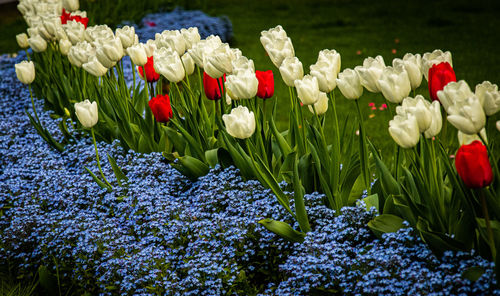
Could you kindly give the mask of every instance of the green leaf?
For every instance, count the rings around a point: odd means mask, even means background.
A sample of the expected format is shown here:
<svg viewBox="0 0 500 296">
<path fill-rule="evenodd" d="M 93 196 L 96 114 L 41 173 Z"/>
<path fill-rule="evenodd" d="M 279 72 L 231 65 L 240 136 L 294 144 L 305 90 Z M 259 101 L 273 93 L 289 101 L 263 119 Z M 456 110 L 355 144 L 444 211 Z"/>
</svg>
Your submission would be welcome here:
<svg viewBox="0 0 500 296">
<path fill-rule="evenodd" d="M 462 272 L 462 277 L 467 279 L 473 282 L 477 281 L 485 272 L 485 270 L 483 267 L 477 266 L 472 266 Z"/>
<path fill-rule="evenodd" d="M 463 243 L 457 240 L 452 238 L 446 234 L 438 232 L 431 230 L 428 221 L 419 216 L 416 228 L 419 232 L 424 242 L 425 242 L 429 245 L 431 249 L 439 255 L 442 255 L 444 251 L 450 250 L 457 251 L 461 250 L 465 250 Z"/>
<path fill-rule="evenodd" d="M 85 166 L 86 171 L 91 175 L 94 180 L 101 188 L 106 189 L 107 189 L 108 192 L 111 192 L 112 188 L 107 185 L 107 184 L 102 181 L 91 171 L 86 167 Z"/>
<path fill-rule="evenodd" d="M 375 207 L 378 213 L 379 211 L 379 203 L 378 194 L 375 193 L 364 198 L 362 200 L 365 204 L 365 206 L 368 211 L 373 207 Z M 359 205 L 359 201 L 358 200 L 357 205 Z"/>
<path fill-rule="evenodd" d="M 184 155 L 186 156 L 179 157 L 179 163 L 183 168 L 183 173 L 192 180 L 194 181 L 199 178 L 199 177 L 204 176 L 209 172 L 209 166 L 203 162 L 198 159 L 188 155 Z"/>
<path fill-rule="evenodd" d="M 376 217 L 368 222 L 368 227 L 373 231 L 376 236 L 381 237 L 383 233 L 395 232 L 402 228 L 403 228 L 403 219 L 397 216 L 389 214 L 383 214 Z"/>
<path fill-rule="evenodd" d="M 359 174 L 351 188 L 348 199 L 348 203 L 349 205 L 354 204 L 363 194 L 364 189 L 365 191 L 363 177 Z M 378 195 L 377 198 L 377 204 L 373 206 L 377 207 L 377 212 L 378 210 Z M 342 188 L 342 189 L 347 191 L 350 188 Z M 368 198 L 367 196 L 365 199 Z"/>
<path fill-rule="evenodd" d="M 107 156 L 112 168 L 116 178 L 119 185 L 122 186 L 122 181 L 128 181 L 128 179 L 121 169 L 117 164 L 114 158 L 108 153 Z"/>
<path fill-rule="evenodd" d="M 379 171 L 382 187 L 386 195 L 392 194 L 396 195 L 401 194 L 401 189 L 396 179 L 392 175 L 387 167 L 382 161 L 379 156 L 375 148 L 372 143 L 368 141 L 374 157 L 376 165 Z"/>
<path fill-rule="evenodd" d="M 274 120 L 272 115 L 269 121 L 270 125 L 270 128 L 274 137 L 275 137 L 282 154 L 283 155 L 285 156 L 290 154 L 292 150 L 287 142 L 281 133 L 279 133 L 278 128 L 277 130 Z"/>
<path fill-rule="evenodd" d="M 57 295 L 59 294 L 58 290 L 58 286 L 57 279 L 49 270 L 48 268 L 43 265 L 40 265 L 38 269 L 39 282 L 42 287 L 47 293 L 47 295 Z"/>
<path fill-rule="evenodd" d="M 259 221 L 265 228 L 278 235 L 290 241 L 302 243 L 305 237 L 305 234 L 297 231 L 293 229 L 290 225 L 286 223 L 281 221 L 277 221 L 270 219 L 264 219 Z"/>
<path fill-rule="evenodd" d="M 299 178 L 298 167 L 298 160 L 296 152 L 293 152 L 294 159 L 293 168 L 294 166 L 293 175 L 294 199 L 295 203 L 296 217 L 302 232 L 306 233 L 310 231 L 310 225 L 308 219 L 307 210 L 306 212 L 303 196 L 304 198 L 304 191 L 303 187 Z"/>
</svg>

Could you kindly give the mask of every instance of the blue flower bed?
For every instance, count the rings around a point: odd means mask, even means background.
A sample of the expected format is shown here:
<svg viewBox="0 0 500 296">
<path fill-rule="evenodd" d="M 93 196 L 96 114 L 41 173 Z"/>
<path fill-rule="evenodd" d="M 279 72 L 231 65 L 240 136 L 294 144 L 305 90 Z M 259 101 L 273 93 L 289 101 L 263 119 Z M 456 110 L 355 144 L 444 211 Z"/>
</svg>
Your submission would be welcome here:
<svg viewBox="0 0 500 296">
<path fill-rule="evenodd" d="M 500 291 L 495 289 L 494 264 L 472 254 L 447 252 L 442 258 L 436 258 L 410 227 L 377 239 L 365 225 L 376 213 L 366 211 L 362 206 L 345 208 L 339 216 L 323 206 L 319 194 L 306 195 L 306 204 L 313 229 L 302 244 L 289 243 L 269 232 L 257 222 L 262 218 L 290 221 L 284 210 L 278 205 L 273 195 L 256 181 L 243 181 L 235 168 L 216 168 L 196 182 L 191 182 L 169 166 L 158 153 L 144 154 L 123 151 L 117 143 L 98 143 L 101 156 L 111 154 L 129 178 L 128 186 L 118 187 L 108 161 L 102 161 L 104 173 L 116 188 L 111 194 L 100 188 L 85 171 L 84 166 L 98 173 L 91 139 L 85 134 L 73 130 L 76 138 L 61 154 L 50 148 L 30 125 L 24 109 L 30 109 L 29 92 L 16 79 L 14 64 L 26 58 L 21 54 L 16 58 L 0 57 L 0 261 L 17 266 L 20 274 L 30 275 L 41 265 L 47 266 L 55 273 L 56 266 L 65 282 L 76 282 L 81 290 L 95 294 L 126 295 L 132 294 L 149 295 L 214 295 L 227 294 L 250 295 L 326 295 L 330 294 L 369 295 L 500 295 Z M 58 119 L 52 119 L 48 111 L 42 112 L 43 102 L 37 99 L 41 121 L 59 140 L 62 136 L 57 127 Z M 481 267 L 486 271 L 475 283 L 463 278 L 460 273 L 472 266 Z"/>
</svg>

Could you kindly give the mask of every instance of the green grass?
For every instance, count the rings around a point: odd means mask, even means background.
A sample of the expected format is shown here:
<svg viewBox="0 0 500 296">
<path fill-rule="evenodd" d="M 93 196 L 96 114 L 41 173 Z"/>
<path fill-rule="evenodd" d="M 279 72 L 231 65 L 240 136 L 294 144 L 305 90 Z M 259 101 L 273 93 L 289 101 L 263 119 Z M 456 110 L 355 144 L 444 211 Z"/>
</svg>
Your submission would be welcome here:
<svg viewBox="0 0 500 296">
<path fill-rule="evenodd" d="M 500 58 L 498 54 L 500 30 L 500 20 L 496 13 L 500 7 L 500 2 L 481 0 L 472 2 L 468 0 L 446 1 L 407 1 L 327 0 L 305 1 L 294 0 L 266 1 L 261 0 L 247 1 L 187 1 L 150 0 L 147 5 L 161 9 L 169 9 L 176 3 L 192 8 L 201 7 L 210 15 L 227 15 L 233 23 L 234 37 L 230 45 L 240 48 L 245 55 L 254 60 L 256 68 L 260 70 L 272 69 L 275 73 L 276 93 L 281 106 L 288 106 L 288 91 L 279 74 L 268 58 L 259 40 L 261 31 L 281 24 L 293 41 L 297 56 L 302 61 L 306 74 L 310 64 L 315 63 L 318 52 L 324 48 L 335 49 L 342 55 L 342 69 L 362 64 L 364 57 L 382 55 L 389 66 L 393 58 L 401 57 L 408 52 L 421 54 L 436 49 L 452 51 L 454 68 L 458 79 L 465 79 L 473 89 L 477 83 L 487 80 L 500 84 Z M 386 101 L 380 94 L 373 94 L 366 91 L 360 101 L 367 122 L 367 132 L 384 151 L 394 145 L 387 132 L 388 122 L 391 117 L 388 110 L 372 112 L 375 116 L 369 120 L 370 110 L 367 103 L 375 102 L 378 106 Z M 0 52 L 16 52 L 15 34 L 22 32 L 24 28 L 22 19 L 11 10 L 16 7 L 11 5 L 0 11 Z M 82 7 L 88 8 L 90 17 L 99 10 L 98 19 L 105 19 L 114 25 L 123 19 L 137 19 L 149 10 L 139 12 L 133 9 L 125 9 L 127 0 L 120 0 L 121 4 L 114 8 L 108 5 L 103 8 L 100 4 L 103 0 L 82 0 Z M 340 92 L 336 90 L 338 110 L 341 119 L 354 118 L 354 104 L 341 98 Z M 288 111 L 285 107 L 277 115 L 279 128 L 285 129 Z M 425 79 L 418 92 L 428 97 Z M 499 137 L 492 124 L 488 135 Z M 493 120 L 500 119 L 498 113 Z"/>
</svg>

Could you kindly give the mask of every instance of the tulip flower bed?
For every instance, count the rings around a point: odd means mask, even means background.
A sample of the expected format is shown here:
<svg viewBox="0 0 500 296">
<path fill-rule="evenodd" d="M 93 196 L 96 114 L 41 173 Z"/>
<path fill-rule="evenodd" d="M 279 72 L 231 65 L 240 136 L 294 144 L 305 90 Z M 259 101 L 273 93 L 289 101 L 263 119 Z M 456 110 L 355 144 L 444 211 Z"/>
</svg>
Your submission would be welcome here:
<svg viewBox="0 0 500 296">
<path fill-rule="evenodd" d="M 218 294 L 261 295 L 280 295 L 342 292 L 346 294 L 387 295 L 415 294 L 457 295 L 462 294 L 485 295 L 500 295 L 500 290 L 494 289 L 493 264 L 473 254 L 448 252 L 441 258 L 436 257 L 409 227 L 376 239 L 366 224 L 375 215 L 361 207 L 344 208 L 339 216 L 322 204 L 322 194 L 305 195 L 308 212 L 314 224 L 304 243 L 289 243 L 257 223 L 261 217 L 288 219 L 270 192 L 254 181 L 243 181 L 237 170 L 217 168 L 194 183 L 163 162 L 161 155 L 126 152 L 117 144 L 98 143 L 100 152 L 112 154 L 129 178 L 129 186 L 109 193 L 97 185 L 83 168 L 96 166 L 94 152 L 89 138 L 76 132 L 77 139 L 60 153 L 48 146 L 30 125 L 23 110 L 30 105 L 28 92 L 16 81 L 13 65 L 23 59 L 22 53 L 17 59 L 1 57 L 0 107 L 0 201 L 2 212 L 0 220 L 0 261 L 7 262 L 21 275 L 28 276 L 36 273 L 40 266 L 46 266 L 53 275 L 59 274 L 63 289 L 70 289 L 74 294 L 89 293 L 119 294 L 214 295 Z M 62 136 L 57 126 L 58 120 L 52 119 L 49 112 L 39 112 L 40 119 L 58 139 Z M 461 273 L 470 267 L 483 268 L 485 272 L 475 283 L 463 278 Z M 114 174 L 107 163 L 102 169 L 107 176 Z M 38 110 L 42 108 L 41 101 L 37 101 Z"/>
<path fill-rule="evenodd" d="M 22 0 L 18 7 L 29 26 L 27 34 L 16 35 L 19 47 L 34 50 L 23 62 L 15 63 L 15 76 L 28 87 L 31 108 L 24 111 L 35 130 L 54 151 L 37 150 L 42 146 L 33 142 L 36 157 L 44 160 L 35 168 L 31 157 L 16 158 L 11 152 L 22 138 L 15 134 L 8 143 L 7 157 L 14 165 L 6 170 L 5 232 L 4 258 L 15 261 L 20 273 L 27 276 L 37 268 L 42 285 L 50 287 L 50 278 L 63 279 L 64 289 L 74 280 L 81 290 L 113 294 L 147 293 L 156 294 L 309 294 L 313 293 L 376 294 L 481 293 L 496 294 L 500 256 L 496 256 L 500 240 L 500 167 L 493 130 L 500 110 L 500 91 L 489 80 L 477 85 L 473 93 L 466 81 L 457 80 L 450 51 L 436 51 L 395 58 L 389 67 L 381 56 L 366 58 L 361 65 L 341 71 L 341 56 L 335 49 L 322 49 L 307 75 L 284 28 L 279 26 L 261 32 L 260 42 L 288 88 L 288 97 L 278 103 L 273 70 L 257 71 L 253 61 L 215 35 L 202 39 L 196 27 L 166 30 L 141 44 L 133 26 L 112 29 L 105 25 L 88 26 L 89 19 L 76 0 L 52 1 Z M 381 93 L 393 118 L 387 124 L 394 153 L 381 153 L 369 138 L 360 101 L 363 92 Z M 336 105 L 340 99 L 352 104 L 356 120 L 340 120 Z M 288 129 L 280 132 L 274 120 L 284 102 L 287 106 Z M 50 121 L 34 98 L 33 92 L 52 112 Z M 29 167 L 29 171 L 19 174 L 16 167 Z M 27 191 L 18 185 L 27 182 Z"/>
</svg>

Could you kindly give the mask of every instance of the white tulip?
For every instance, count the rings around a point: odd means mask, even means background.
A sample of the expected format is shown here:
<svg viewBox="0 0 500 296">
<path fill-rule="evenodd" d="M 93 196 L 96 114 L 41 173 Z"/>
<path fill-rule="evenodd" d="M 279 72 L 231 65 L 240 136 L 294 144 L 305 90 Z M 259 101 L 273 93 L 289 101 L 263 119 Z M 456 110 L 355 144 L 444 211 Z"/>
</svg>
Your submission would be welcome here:
<svg viewBox="0 0 500 296">
<path fill-rule="evenodd" d="M 457 137 L 459 144 L 459 146 L 466 145 L 467 145 L 477 140 L 483 142 L 483 144 L 487 144 L 488 143 L 487 138 L 486 130 L 484 127 L 480 132 L 481 138 L 479 135 L 475 134 L 471 135 L 466 134 L 460 131 L 457 132 Z M 484 143 L 481 137 L 484 139 L 486 143 Z"/>
<path fill-rule="evenodd" d="M 239 106 L 231 110 L 230 114 L 224 114 L 222 117 L 228 133 L 235 138 L 244 139 L 248 138 L 252 136 L 255 130 L 256 125 L 254 113 L 249 111 L 247 107 Z"/>
<path fill-rule="evenodd" d="M 381 92 L 378 86 L 378 81 L 383 72 L 385 68 L 385 63 L 382 56 L 379 55 L 375 58 L 370 57 L 365 59 L 362 66 L 356 66 L 355 69 L 359 76 L 361 84 L 369 91 L 375 93 Z"/>
<path fill-rule="evenodd" d="M 37 27 L 31 27 L 27 29 L 27 32 L 29 37 L 33 37 L 37 35 L 39 35 Z"/>
<path fill-rule="evenodd" d="M 320 90 L 327 93 L 331 92 L 336 86 L 336 82 L 337 74 L 336 70 L 335 65 L 332 65 L 325 61 L 318 61 L 317 63 L 310 66 L 310 74 L 317 78 Z"/>
<path fill-rule="evenodd" d="M 50 36 L 50 39 L 55 39 L 57 31 L 61 29 L 62 25 L 60 16 L 51 16 L 53 15 L 43 18 L 43 25 L 45 29 Z"/>
<path fill-rule="evenodd" d="M 71 47 L 72 47 L 72 43 L 69 40 L 65 39 L 60 39 L 59 42 L 59 48 L 62 55 L 67 56 Z"/>
<path fill-rule="evenodd" d="M 185 71 L 180 57 L 177 52 L 170 48 L 163 47 L 155 51 L 153 55 L 154 67 L 155 71 L 160 74 L 167 78 L 167 80 L 171 82 L 176 83 L 184 79 L 185 75 Z"/>
<path fill-rule="evenodd" d="M 233 74 L 237 75 L 239 72 L 243 72 L 248 71 L 255 72 L 254 61 L 244 56 L 241 56 L 231 62 L 232 64 L 232 69 L 233 67 L 232 74 Z"/>
<path fill-rule="evenodd" d="M 336 82 L 339 89 L 345 98 L 353 100 L 359 99 L 363 92 L 363 87 L 360 82 L 359 74 L 355 70 L 349 69 L 345 69 L 343 72 L 339 73 L 338 78 Z"/>
<path fill-rule="evenodd" d="M 183 28 L 180 31 L 180 32 L 184 39 L 186 47 L 186 49 L 191 49 L 194 44 L 198 43 L 201 39 L 199 32 L 197 27 L 191 27 L 187 29 Z"/>
<path fill-rule="evenodd" d="M 314 110 L 315 108 L 318 115 L 321 115 L 327 112 L 328 108 L 328 98 L 326 93 L 322 92 L 320 92 L 318 101 L 313 105 L 308 105 L 310 112 L 314 114 Z"/>
<path fill-rule="evenodd" d="M 130 57 L 133 63 L 138 66 L 144 66 L 147 62 L 147 58 L 148 58 L 145 47 L 143 43 L 138 43 L 140 44 L 133 45 L 129 47 L 126 49 L 127 53 Z"/>
<path fill-rule="evenodd" d="M 500 93 L 498 90 L 498 86 L 488 81 L 484 81 L 483 83 L 476 85 L 475 92 L 476 97 L 478 98 L 482 105 L 486 115 L 489 116 L 493 115 L 500 110 Z"/>
<path fill-rule="evenodd" d="M 120 38 L 114 36 L 114 38 L 99 40 L 95 42 L 97 48 L 96 55 L 100 63 L 107 68 L 111 68 L 123 57 L 124 53 L 123 46 L 122 46 Z"/>
<path fill-rule="evenodd" d="M 339 53 L 335 50 L 331 50 L 325 49 L 319 52 L 317 61 L 319 62 L 322 61 L 328 63 L 334 70 L 336 75 L 340 72 L 341 66 L 341 57 Z"/>
<path fill-rule="evenodd" d="M 212 35 L 203 40 L 202 40 L 192 46 L 188 51 L 198 67 L 200 68 L 204 68 L 204 56 L 209 55 L 217 48 L 223 44 L 219 36 Z"/>
<path fill-rule="evenodd" d="M 205 72 L 211 77 L 215 79 L 223 76 L 223 74 L 232 72 L 232 67 L 233 53 L 230 49 L 228 44 L 224 43 L 214 50 L 209 54 L 205 54 L 203 62 Z"/>
<path fill-rule="evenodd" d="M 90 57 L 88 62 L 82 65 L 83 69 L 87 71 L 89 73 L 97 77 L 100 77 L 106 74 L 108 70 L 108 68 L 104 67 L 98 60 L 96 56 L 91 56 L 93 57 Z"/>
<path fill-rule="evenodd" d="M 407 114 L 411 114 L 415 116 L 417 120 L 419 128 L 420 133 L 424 132 L 431 127 L 432 119 L 432 114 L 430 109 L 431 105 L 429 101 L 425 100 L 423 96 L 417 95 L 415 98 L 407 97 L 402 101 L 402 105 L 396 107 L 396 113 L 399 115 L 404 116 Z"/>
<path fill-rule="evenodd" d="M 437 92 L 438 97 L 445 110 L 449 113 L 448 109 L 452 106 L 456 104 L 460 104 L 470 97 L 474 96 L 469 86 L 464 80 L 461 80 L 457 82 L 450 82 L 445 86 L 444 86 L 443 90 Z"/>
<path fill-rule="evenodd" d="M 114 34 L 112 30 L 109 26 L 105 25 L 96 25 L 94 26 L 90 26 L 85 29 L 84 33 L 84 37 L 86 41 L 92 43 L 96 41 L 96 40 L 109 39 L 114 37 Z"/>
<path fill-rule="evenodd" d="M 398 145 L 404 148 L 412 148 L 418 143 L 420 135 L 418 124 L 416 117 L 411 114 L 407 114 L 406 116 L 396 115 L 393 120 L 389 121 L 389 132 L 391 136 Z"/>
<path fill-rule="evenodd" d="M 483 109 L 477 97 L 473 96 L 460 103 L 456 103 L 447 110 L 449 114 L 447 118 L 450 123 L 463 133 L 471 135 L 477 133 L 484 128 L 486 121 L 486 117 Z"/>
<path fill-rule="evenodd" d="M 82 23 L 72 20 L 74 21 L 68 21 L 66 24 L 62 25 L 65 31 L 68 38 L 71 42 L 74 46 L 75 45 L 79 42 L 84 40 L 85 38 L 85 31 L 86 33 L 85 27 Z"/>
<path fill-rule="evenodd" d="M 496 126 L 498 131 L 500 131 L 500 120 L 496 122 Z"/>
<path fill-rule="evenodd" d="M 186 74 L 186 76 L 190 75 L 194 73 L 195 65 L 194 61 L 188 52 L 186 52 L 181 58 L 182 63 L 184 67 Z"/>
<path fill-rule="evenodd" d="M 157 50 L 157 46 L 155 41 L 151 39 L 149 40 L 148 40 L 144 46 L 146 51 L 147 57 L 149 57 L 153 56 L 154 52 Z"/>
<path fill-rule="evenodd" d="M 15 64 L 15 70 L 18 80 L 24 84 L 30 84 L 34 81 L 35 77 L 35 67 L 33 62 L 31 61 L 22 61 L 21 63 Z"/>
<path fill-rule="evenodd" d="M 30 46 L 33 50 L 35 52 L 42 52 L 46 50 L 47 48 L 47 43 L 40 35 L 36 35 L 28 39 L 28 42 Z"/>
<path fill-rule="evenodd" d="M 422 80 L 421 61 L 421 57 L 419 53 L 415 55 L 408 53 L 404 55 L 403 59 L 393 59 L 393 68 L 402 67 L 406 70 L 410 81 L 411 89 L 414 90 L 420 86 Z"/>
<path fill-rule="evenodd" d="M 137 36 L 135 33 L 135 28 L 132 26 L 125 26 L 121 28 L 117 28 L 116 31 L 115 35 L 119 38 L 124 49 L 126 49 L 134 44 Z"/>
<path fill-rule="evenodd" d="M 285 59 L 294 57 L 295 53 L 293 45 L 291 40 L 288 36 L 287 38 L 273 40 L 273 42 L 268 44 L 264 47 L 271 60 L 275 66 L 279 68 Z M 262 36 L 261 39 L 262 42 Z"/>
<path fill-rule="evenodd" d="M 74 105 L 76 115 L 81 124 L 86 128 L 92 128 L 98 121 L 98 111 L 97 104 L 95 101 L 91 103 L 88 99 L 82 102 L 76 103 Z"/>
<path fill-rule="evenodd" d="M 230 75 L 226 76 L 226 83 L 225 81 L 226 90 L 230 95 L 231 99 L 235 100 L 244 99 L 249 99 L 255 97 L 257 93 L 258 89 L 258 80 L 254 72 L 250 71 L 241 71 L 236 75 Z"/>
<path fill-rule="evenodd" d="M 403 67 L 400 68 L 386 67 L 383 71 L 378 81 L 379 89 L 387 100 L 393 103 L 399 104 L 403 99 L 408 96 L 411 90 L 410 80 L 406 71 Z"/>
<path fill-rule="evenodd" d="M 425 137 L 427 138 L 431 138 L 437 135 L 441 131 L 442 125 L 442 118 L 440 105 L 439 101 L 435 100 L 430 104 L 430 108 L 429 109 L 431 113 L 432 119 L 430 126 L 424 133 Z"/>
<path fill-rule="evenodd" d="M 26 33 L 23 33 L 16 35 L 16 40 L 20 48 L 25 49 L 29 48 L 28 37 Z"/>
<path fill-rule="evenodd" d="M 305 105 L 311 105 L 316 103 L 319 99 L 320 92 L 317 79 L 316 77 L 310 75 L 306 75 L 301 79 L 294 80 L 295 86 L 297 90 L 297 95 L 301 102 Z"/>
<path fill-rule="evenodd" d="M 70 12 L 71 12 L 75 11 L 79 9 L 79 0 L 62 0 L 62 4 L 64 9 Z"/>
<path fill-rule="evenodd" d="M 83 64 L 88 62 L 90 56 L 94 56 L 96 54 L 96 50 L 91 44 L 86 41 L 82 41 L 73 46 L 69 49 L 68 55 L 68 59 L 72 65 L 79 67 L 81 67 Z"/>
<path fill-rule="evenodd" d="M 435 50 L 431 53 L 425 53 L 422 57 L 421 63 L 422 61 L 421 68 L 422 72 L 426 80 L 428 81 L 428 76 L 429 70 L 433 65 L 442 63 L 443 62 L 447 62 L 452 66 L 453 66 L 452 61 L 452 56 L 450 52 L 448 51 L 444 52 L 441 50 Z"/>
<path fill-rule="evenodd" d="M 164 30 L 161 34 L 157 33 L 155 36 L 156 43 L 159 48 L 164 47 L 170 48 L 177 52 L 179 56 L 183 55 L 186 50 L 186 42 L 183 36 L 179 30 Z"/>
<path fill-rule="evenodd" d="M 260 39 L 263 46 L 266 47 L 268 44 L 273 43 L 274 40 L 279 39 L 283 39 L 288 37 L 286 32 L 281 25 L 279 25 L 274 28 L 272 28 L 266 31 L 266 30 L 261 31 L 261 35 Z"/>
<path fill-rule="evenodd" d="M 287 86 L 291 87 L 295 86 L 294 82 L 296 81 L 294 80 L 302 79 L 304 75 L 302 63 L 300 61 L 297 57 L 288 57 L 283 60 L 283 61 L 279 67 L 279 70 L 283 80 Z"/>
</svg>

